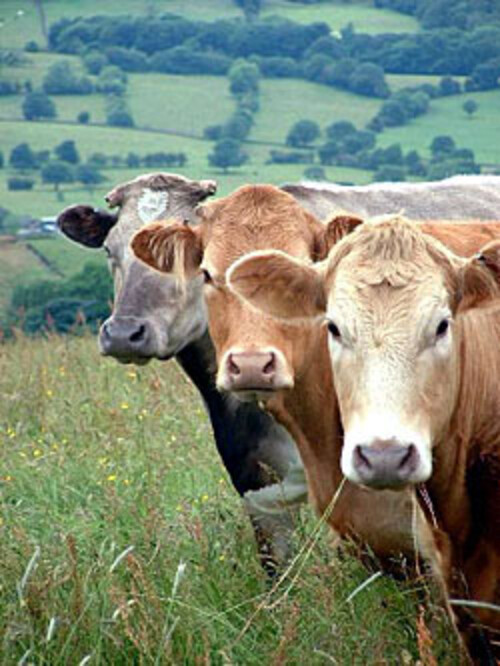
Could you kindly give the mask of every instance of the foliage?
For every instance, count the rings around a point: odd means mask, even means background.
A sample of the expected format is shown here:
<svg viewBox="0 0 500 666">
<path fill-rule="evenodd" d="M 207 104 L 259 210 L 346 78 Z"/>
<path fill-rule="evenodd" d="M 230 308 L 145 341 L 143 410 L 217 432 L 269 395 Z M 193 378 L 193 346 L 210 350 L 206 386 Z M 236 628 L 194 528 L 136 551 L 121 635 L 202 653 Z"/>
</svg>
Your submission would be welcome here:
<svg viewBox="0 0 500 666">
<path fill-rule="evenodd" d="M 293 147 L 304 147 L 309 145 L 315 141 L 320 135 L 320 130 L 319 126 L 315 121 L 304 119 L 295 123 L 288 133 L 286 139 L 286 144 Z"/>
<path fill-rule="evenodd" d="M 32 334 L 51 329 L 62 333 L 70 332 L 80 320 L 80 325 L 84 322 L 95 329 L 97 323 L 109 315 L 109 304 L 112 298 L 112 284 L 106 266 L 90 262 L 86 264 L 82 270 L 65 281 L 39 281 L 32 284 L 19 285 L 14 288 L 9 309 L 9 325 L 21 325 L 26 332 Z"/>
<path fill-rule="evenodd" d="M 27 93 L 24 98 L 22 105 L 22 109 L 23 115 L 26 120 L 37 120 L 45 118 L 52 118 L 56 117 L 56 107 L 52 100 L 42 91 L 33 91 Z"/>
<path fill-rule="evenodd" d="M 80 157 L 73 140 L 65 140 L 58 145 L 54 148 L 54 152 L 57 158 L 62 161 L 67 162 L 71 164 L 76 164 L 80 162 Z"/>
<path fill-rule="evenodd" d="M 30 146 L 25 142 L 24 142 L 14 147 L 11 152 L 9 158 L 9 163 L 12 168 L 19 169 L 35 169 L 38 165 L 35 155 Z"/>
<path fill-rule="evenodd" d="M 209 162 L 211 165 L 222 169 L 225 173 L 231 167 L 238 167 L 245 163 L 248 159 L 246 153 L 242 150 L 240 142 L 231 138 L 222 138 L 215 144 L 213 152 L 208 156 Z"/>
<path fill-rule="evenodd" d="M 74 182 L 74 176 L 73 171 L 71 168 L 66 162 L 53 160 L 42 167 L 41 174 L 42 180 L 44 183 L 53 184 L 56 191 L 58 191 L 60 184 Z"/>
<path fill-rule="evenodd" d="M 247 94 L 257 94 L 259 90 L 259 83 L 260 73 L 258 65 L 252 62 L 248 62 L 244 60 L 237 60 L 231 67 L 228 73 L 230 84 L 230 90 L 231 94 L 237 97 L 245 96 Z"/>
<path fill-rule="evenodd" d="M 87 111 L 82 111 L 78 113 L 77 120 L 80 124 L 88 124 L 90 120 L 90 113 Z"/>
<path fill-rule="evenodd" d="M 234 0 L 235 4 L 240 8 L 241 8 L 245 16 L 248 21 L 252 21 L 258 16 L 262 6 L 262 0 Z"/>
<path fill-rule="evenodd" d="M 49 69 L 43 81 L 43 88 L 46 93 L 60 95 L 86 95 L 93 92 L 93 86 L 92 82 L 88 77 L 78 75 L 69 61 L 61 61 L 53 64 Z"/>
<path fill-rule="evenodd" d="M 147 56 L 142 52 L 136 49 L 116 46 L 108 48 L 105 52 L 108 62 L 127 72 L 145 72 L 149 70 L 149 62 Z"/>
<path fill-rule="evenodd" d="M 7 181 L 7 185 L 8 189 L 12 191 L 28 190 L 32 190 L 35 182 L 33 179 L 24 177 L 16 176 L 12 176 Z"/>
<path fill-rule="evenodd" d="M 196 51 L 186 47 L 179 46 L 171 49 L 156 52 L 151 58 L 150 64 L 153 71 L 176 74 L 200 74 L 225 75 L 229 68 L 231 63 L 231 59 L 222 54 L 207 52 Z"/>
<path fill-rule="evenodd" d="M 21 87 L 18 82 L 8 80 L 0 79 L 0 96 L 6 96 L 19 94 Z"/>
<path fill-rule="evenodd" d="M 310 163 L 314 162 L 314 151 L 285 151 L 273 149 L 270 152 L 269 162 L 276 164 L 293 164 Z"/>
<path fill-rule="evenodd" d="M 473 99 L 469 99 L 464 102 L 464 103 L 462 107 L 465 113 L 470 116 L 477 112 L 478 106 L 477 102 Z"/>
<path fill-rule="evenodd" d="M 108 65 L 101 69 L 98 77 L 96 87 L 99 92 L 117 95 L 121 95 L 125 92 L 127 81 L 127 75 L 120 68 L 115 65 Z"/>
</svg>

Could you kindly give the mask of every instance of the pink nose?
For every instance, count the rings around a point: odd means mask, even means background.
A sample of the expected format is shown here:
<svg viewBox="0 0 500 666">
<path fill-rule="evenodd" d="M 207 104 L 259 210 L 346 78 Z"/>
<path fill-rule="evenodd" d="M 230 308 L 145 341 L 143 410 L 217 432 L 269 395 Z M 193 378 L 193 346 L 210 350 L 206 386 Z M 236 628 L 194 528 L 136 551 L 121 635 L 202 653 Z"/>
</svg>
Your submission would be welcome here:
<svg viewBox="0 0 500 666">
<path fill-rule="evenodd" d="M 393 440 L 378 440 L 370 445 L 357 445 L 354 450 L 353 463 L 359 477 L 364 485 L 382 488 L 394 488 L 402 486 L 409 482 L 420 464 L 419 454 L 414 444 L 402 444 Z"/>
<path fill-rule="evenodd" d="M 266 349 L 238 350 L 229 350 L 222 362 L 218 378 L 218 386 L 224 390 L 239 392 L 266 391 L 270 392 L 293 387 L 293 378 L 283 353 L 273 348 Z"/>
</svg>

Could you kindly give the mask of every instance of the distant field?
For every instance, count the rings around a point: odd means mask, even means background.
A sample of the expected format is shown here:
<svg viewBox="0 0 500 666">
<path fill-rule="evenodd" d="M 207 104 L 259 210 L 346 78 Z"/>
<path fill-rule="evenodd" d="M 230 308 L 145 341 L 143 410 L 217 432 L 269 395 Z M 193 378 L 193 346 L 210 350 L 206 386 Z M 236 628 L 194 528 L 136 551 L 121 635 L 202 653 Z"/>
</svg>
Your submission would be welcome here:
<svg viewBox="0 0 500 666">
<path fill-rule="evenodd" d="M 276 666 L 287 664 L 359 666 L 426 663 L 453 666 L 458 663 L 451 629 L 437 609 L 429 604 L 424 620 L 418 608 L 427 596 L 422 580 L 412 584 L 381 577 L 362 588 L 375 569 L 367 570 L 344 548 L 339 556 L 331 547 L 328 533 L 306 506 L 297 518 L 295 557 L 287 577 L 271 586 L 258 566 L 251 528 L 217 455 L 201 401 L 175 363 L 154 363 L 142 369 L 98 357 L 95 338 L 21 339 L 3 347 L 0 359 L 0 525 L 0 663 L 5 664 L 31 663 L 49 666 L 147 664 Z"/>
<path fill-rule="evenodd" d="M 366 0 L 359 0 L 347 5 L 339 0 L 326 0 L 320 4 L 312 6 L 301 6 L 281 0 L 267 0 L 262 15 L 264 17 L 276 14 L 304 23 L 323 21 L 329 24 L 333 30 L 338 30 L 351 22 L 358 31 L 371 33 L 388 32 L 412 32 L 418 29 L 418 23 L 412 18 L 395 12 L 374 9 L 372 3 Z M 153 5 L 150 0 L 107 0 L 103 3 L 99 0 L 52 0 L 44 3 L 47 19 L 49 24 L 69 15 L 89 16 L 99 14 L 124 14 L 145 15 L 153 10 L 159 13 L 167 11 L 180 14 L 199 20 L 213 20 L 222 18 L 242 17 L 242 13 L 237 8 L 232 0 L 155 0 Z M 3 0 L 0 4 L 0 18 L 4 22 L 1 30 L 3 47 L 22 48 L 26 42 L 33 39 L 42 43 L 42 39 L 37 14 L 33 3 L 29 0 Z M 23 14 L 17 15 L 20 10 Z"/>
<path fill-rule="evenodd" d="M 0 236 L 0 314 L 9 303 L 12 290 L 16 285 L 27 281 L 27 277 L 32 280 L 45 279 L 53 279 L 55 276 L 48 271 L 44 264 L 31 253 L 27 248 L 24 243 L 18 243 L 6 242 Z"/>
<path fill-rule="evenodd" d="M 98 252 L 69 241 L 65 237 L 57 235 L 56 237 L 34 239 L 29 241 L 32 246 L 38 251 L 59 271 L 66 277 L 68 277 L 81 270 L 88 261 L 105 263 L 105 257 L 102 251 Z"/>
<path fill-rule="evenodd" d="M 433 138 L 438 135 L 449 135 L 454 138 L 458 146 L 472 148 L 478 161 L 484 163 L 493 163 L 500 166 L 500 143 L 497 139 L 500 135 L 500 90 L 496 90 L 442 98 L 432 101 L 430 112 L 404 127 L 385 130 L 379 137 L 378 142 L 383 146 L 399 141 L 405 150 L 416 149 L 426 155 Z M 478 105 L 478 111 L 471 117 L 467 116 L 462 107 L 466 99 L 474 99 Z"/>
</svg>

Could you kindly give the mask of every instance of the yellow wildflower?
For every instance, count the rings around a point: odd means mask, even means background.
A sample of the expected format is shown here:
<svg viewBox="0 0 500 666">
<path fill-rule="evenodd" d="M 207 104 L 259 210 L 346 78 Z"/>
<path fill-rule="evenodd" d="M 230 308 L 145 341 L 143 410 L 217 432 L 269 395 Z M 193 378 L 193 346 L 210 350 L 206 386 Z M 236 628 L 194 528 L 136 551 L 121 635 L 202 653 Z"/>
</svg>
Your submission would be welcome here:
<svg viewBox="0 0 500 666">
<path fill-rule="evenodd" d="M 33 451 L 33 455 L 36 457 L 40 457 L 42 455 L 42 451 L 40 449 L 36 449 Z"/>
<path fill-rule="evenodd" d="M 124 402 L 122 402 L 121 405 L 121 409 L 124 410 L 128 410 L 129 408 L 129 407 L 128 403 Z"/>
<path fill-rule="evenodd" d="M 112 482 L 114 482 L 116 479 L 117 478 L 115 474 L 111 474 L 107 476 L 107 481 Z"/>
<path fill-rule="evenodd" d="M 50 389 L 46 390 L 46 393 L 47 397 L 52 397 L 53 393 L 54 392 Z"/>
<path fill-rule="evenodd" d="M 209 498 L 208 494 L 203 494 L 200 501 L 205 502 L 209 500 Z"/>
</svg>

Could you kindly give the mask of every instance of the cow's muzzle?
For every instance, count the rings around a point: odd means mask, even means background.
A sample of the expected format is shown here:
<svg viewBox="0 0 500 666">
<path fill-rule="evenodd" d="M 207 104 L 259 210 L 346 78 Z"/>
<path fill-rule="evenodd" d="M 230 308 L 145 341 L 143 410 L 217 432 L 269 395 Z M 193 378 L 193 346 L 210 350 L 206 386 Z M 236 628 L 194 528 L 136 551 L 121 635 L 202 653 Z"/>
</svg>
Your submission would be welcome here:
<svg viewBox="0 0 500 666">
<path fill-rule="evenodd" d="M 415 483 L 421 481 L 419 472 L 421 465 L 420 456 L 416 446 L 412 443 L 403 445 L 395 440 L 377 440 L 369 445 L 358 445 L 354 447 L 352 465 L 360 483 L 370 487 L 384 489 L 397 489 L 411 483 Z"/>
<path fill-rule="evenodd" d="M 143 362 L 155 355 L 155 337 L 151 325 L 146 319 L 126 316 L 117 317 L 112 316 L 103 323 L 99 333 L 99 346 L 101 353 L 106 356 L 111 356 L 122 362 Z"/>
<path fill-rule="evenodd" d="M 293 387 L 293 378 L 288 370 L 286 361 L 280 350 L 270 348 L 265 350 L 231 350 L 224 356 L 218 376 L 218 387 L 224 390 L 247 395 L 254 395 L 261 399 L 272 396 L 273 392 Z"/>
</svg>

